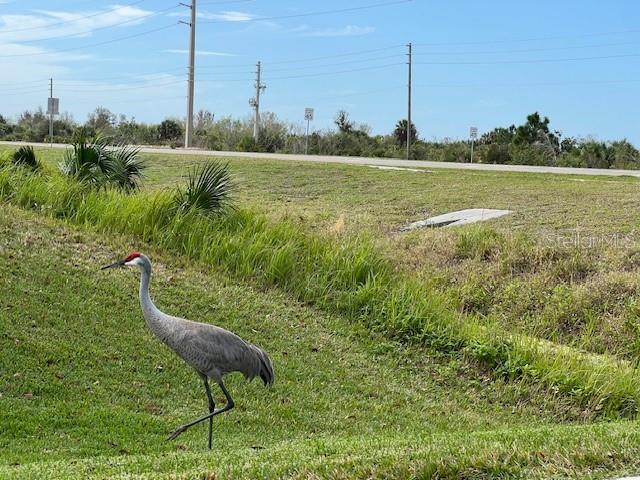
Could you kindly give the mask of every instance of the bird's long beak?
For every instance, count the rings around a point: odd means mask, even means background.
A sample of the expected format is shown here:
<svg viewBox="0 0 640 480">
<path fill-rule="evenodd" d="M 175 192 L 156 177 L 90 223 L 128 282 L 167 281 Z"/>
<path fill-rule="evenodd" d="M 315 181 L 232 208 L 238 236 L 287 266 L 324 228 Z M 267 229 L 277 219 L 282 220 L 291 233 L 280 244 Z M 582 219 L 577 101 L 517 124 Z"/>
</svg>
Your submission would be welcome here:
<svg viewBox="0 0 640 480">
<path fill-rule="evenodd" d="M 102 267 L 101 270 L 109 269 L 112 268 L 116 268 L 124 266 L 125 262 L 125 260 L 121 260 L 112 264 Z"/>
</svg>

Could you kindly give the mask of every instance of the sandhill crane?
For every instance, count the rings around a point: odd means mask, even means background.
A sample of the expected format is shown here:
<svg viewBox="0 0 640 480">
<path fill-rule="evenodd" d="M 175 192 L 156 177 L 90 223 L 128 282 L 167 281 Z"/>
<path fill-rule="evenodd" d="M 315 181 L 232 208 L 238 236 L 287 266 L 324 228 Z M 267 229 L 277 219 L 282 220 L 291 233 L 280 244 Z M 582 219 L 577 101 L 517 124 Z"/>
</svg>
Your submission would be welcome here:
<svg viewBox="0 0 640 480">
<path fill-rule="evenodd" d="M 214 325 L 195 322 L 165 314 L 154 305 L 149 294 L 149 285 L 153 268 L 148 257 L 138 252 L 133 252 L 124 259 L 102 268 L 127 267 L 137 267 L 141 272 L 139 296 L 143 315 L 150 330 L 188 364 L 194 368 L 203 381 L 209 405 L 209 413 L 181 426 L 167 438 L 172 441 L 189 428 L 209 419 L 209 428 L 208 447 L 212 448 L 212 425 L 214 416 L 230 410 L 234 407 L 234 401 L 223 383 L 223 375 L 233 372 L 241 372 L 249 381 L 259 375 L 266 387 L 272 385 L 274 376 L 271 360 L 265 351 L 254 345 L 245 341 L 233 333 Z M 213 379 L 220 387 L 226 398 L 227 404 L 216 411 L 208 380 Z"/>
</svg>

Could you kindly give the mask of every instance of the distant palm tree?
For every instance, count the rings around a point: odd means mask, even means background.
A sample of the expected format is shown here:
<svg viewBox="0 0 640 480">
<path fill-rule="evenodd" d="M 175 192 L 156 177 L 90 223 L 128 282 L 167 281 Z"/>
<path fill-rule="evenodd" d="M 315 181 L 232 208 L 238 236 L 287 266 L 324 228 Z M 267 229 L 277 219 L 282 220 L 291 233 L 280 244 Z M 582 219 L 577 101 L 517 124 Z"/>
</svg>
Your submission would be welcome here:
<svg viewBox="0 0 640 480">
<path fill-rule="evenodd" d="M 406 119 L 402 119 L 397 122 L 393 134 L 397 144 L 401 146 L 406 145 L 407 137 L 407 123 L 408 123 Z M 412 143 L 417 139 L 418 133 L 414 123 L 412 121 L 411 126 L 411 141 Z"/>
</svg>

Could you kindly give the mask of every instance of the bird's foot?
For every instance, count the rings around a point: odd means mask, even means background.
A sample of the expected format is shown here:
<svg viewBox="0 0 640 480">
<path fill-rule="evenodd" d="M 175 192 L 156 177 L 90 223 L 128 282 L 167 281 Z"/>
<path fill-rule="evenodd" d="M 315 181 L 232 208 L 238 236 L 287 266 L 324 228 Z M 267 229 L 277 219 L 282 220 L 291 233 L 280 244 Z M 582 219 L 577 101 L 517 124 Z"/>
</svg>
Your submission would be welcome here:
<svg viewBox="0 0 640 480">
<path fill-rule="evenodd" d="M 168 441 L 170 440 L 174 440 L 180 435 L 186 431 L 189 427 L 186 425 L 182 425 L 184 426 L 181 426 L 173 432 L 171 433 L 167 439 Z"/>
</svg>

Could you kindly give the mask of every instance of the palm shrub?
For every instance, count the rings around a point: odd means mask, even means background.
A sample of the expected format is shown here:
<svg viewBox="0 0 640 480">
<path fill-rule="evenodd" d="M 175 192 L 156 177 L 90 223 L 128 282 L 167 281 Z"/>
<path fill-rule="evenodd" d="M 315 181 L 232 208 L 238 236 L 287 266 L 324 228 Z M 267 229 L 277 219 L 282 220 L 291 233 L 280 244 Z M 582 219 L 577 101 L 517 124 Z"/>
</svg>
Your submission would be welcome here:
<svg viewBox="0 0 640 480">
<path fill-rule="evenodd" d="M 32 147 L 30 146 L 23 146 L 13 153 L 12 158 L 12 162 L 14 165 L 28 168 L 34 171 L 40 170 L 41 166 L 38 160 Z"/>
<path fill-rule="evenodd" d="M 60 170 L 65 176 L 73 178 L 83 183 L 99 188 L 104 188 L 108 186 L 114 186 L 120 190 L 129 191 L 137 189 L 142 178 L 145 164 L 139 157 L 139 148 L 122 145 L 115 148 L 110 147 L 108 138 L 100 134 L 90 139 L 84 129 L 80 129 L 75 135 L 71 150 L 67 151 L 63 160 L 59 166 Z"/>
<path fill-rule="evenodd" d="M 73 178 L 83 183 L 98 187 L 102 187 L 106 186 L 107 182 L 108 173 L 113 170 L 112 160 L 108 154 L 106 137 L 99 135 L 89 140 L 86 129 L 81 129 L 75 132 L 71 150 L 67 150 L 63 159 L 59 166 L 60 170 L 65 176 Z"/>
<path fill-rule="evenodd" d="M 194 167 L 189 173 L 187 185 L 184 189 L 178 189 L 174 198 L 174 202 L 180 212 L 197 211 L 206 215 L 217 215 L 222 213 L 226 210 L 234 208 L 232 197 L 234 187 L 228 165 L 217 161 L 211 161 L 199 166 Z"/>
<path fill-rule="evenodd" d="M 144 170 L 146 167 L 146 162 L 139 157 L 140 149 L 137 147 L 132 147 L 121 143 L 115 150 L 109 152 L 111 159 L 110 166 L 112 170 L 109 174 L 109 182 L 121 190 L 128 191 L 137 190 L 144 175 Z"/>
</svg>

